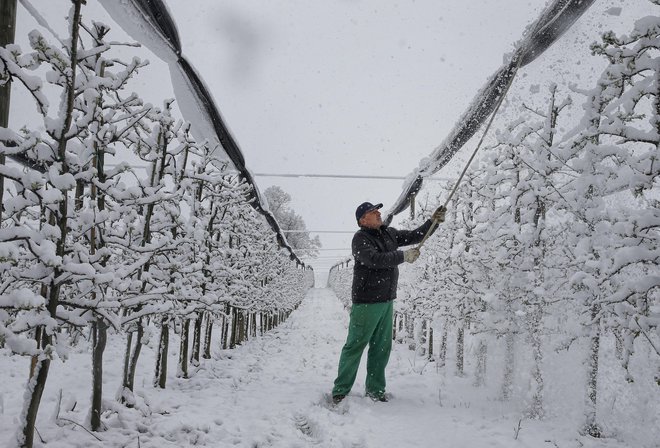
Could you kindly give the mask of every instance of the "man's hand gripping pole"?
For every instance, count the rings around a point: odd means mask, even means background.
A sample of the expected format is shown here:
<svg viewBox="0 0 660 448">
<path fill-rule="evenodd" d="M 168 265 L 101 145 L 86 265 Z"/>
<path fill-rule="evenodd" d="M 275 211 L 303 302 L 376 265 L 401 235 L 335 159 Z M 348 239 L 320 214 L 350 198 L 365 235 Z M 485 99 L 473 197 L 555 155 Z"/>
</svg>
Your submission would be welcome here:
<svg viewBox="0 0 660 448">
<path fill-rule="evenodd" d="M 432 223 L 429 229 L 422 240 L 416 248 L 417 251 L 419 251 L 424 243 L 433 232 L 436 226 L 445 221 L 445 215 L 447 210 L 446 207 L 447 203 L 437 208 L 433 214 L 431 218 L 432 219 Z"/>
</svg>

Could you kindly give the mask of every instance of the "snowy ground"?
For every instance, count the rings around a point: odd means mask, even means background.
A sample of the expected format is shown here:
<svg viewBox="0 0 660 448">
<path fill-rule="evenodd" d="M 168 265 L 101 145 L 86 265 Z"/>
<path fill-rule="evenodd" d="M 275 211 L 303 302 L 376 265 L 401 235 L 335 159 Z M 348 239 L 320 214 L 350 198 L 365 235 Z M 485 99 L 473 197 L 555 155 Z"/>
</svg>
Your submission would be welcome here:
<svg viewBox="0 0 660 448">
<path fill-rule="evenodd" d="M 110 399 L 118 385 L 123 346 L 113 339 L 106 352 L 106 406 L 119 412 L 106 412 L 105 421 L 109 431 L 98 433 L 101 443 L 82 428 L 61 419 L 59 428 L 53 418 L 60 389 L 63 402 L 58 416 L 77 422 L 85 422 L 89 390 L 89 356 L 86 352 L 72 353 L 67 363 L 53 362 L 37 425 L 45 447 L 180 447 L 184 446 L 239 447 L 432 447 L 621 447 L 633 446 L 613 439 L 596 440 L 579 436 L 576 430 L 579 423 L 569 415 L 551 417 L 542 422 L 521 420 L 519 432 L 520 411 L 514 405 L 498 401 L 486 390 L 474 389 L 469 378 L 457 378 L 418 357 L 404 345 L 396 344 L 388 369 L 388 389 L 395 397 L 388 403 L 374 403 L 363 396 L 364 365 L 352 394 L 336 410 L 330 410 L 323 405 L 323 394 L 331 389 L 339 353 L 346 334 L 348 315 L 330 289 L 312 289 L 297 311 L 280 328 L 233 351 L 218 351 L 215 358 L 204 362 L 191 379 L 183 380 L 170 376 L 167 390 L 157 390 L 151 386 L 153 351 L 145 349 L 135 387 L 142 398 L 139 409 L 127 410 Z M 4 446 L 13 435 L 28 366 L 26 360 L 0 353 L 0 445 Z M 175 359 L 177 344 L 172 343 L 171 362 Z"/>
</svg>

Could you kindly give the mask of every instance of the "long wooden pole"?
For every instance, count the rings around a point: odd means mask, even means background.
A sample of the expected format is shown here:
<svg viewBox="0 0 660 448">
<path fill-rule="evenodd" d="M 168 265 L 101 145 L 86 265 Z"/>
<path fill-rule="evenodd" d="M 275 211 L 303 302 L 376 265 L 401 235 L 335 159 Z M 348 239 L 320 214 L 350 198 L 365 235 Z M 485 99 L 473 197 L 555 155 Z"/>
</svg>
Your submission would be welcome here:
<svg viewBox="0 0 660 448">
<path fill-rule="evenodd" d="M 481 147 L 484 140 L 510 87 L 511 86 L 523 59 L 524 53 L 521 53 L 513 56 L 518 58 L 516 65 L 512 74 L 494 109 L 485 129 L 476 147 L 461 173 L 452 190 L 446 199 L 443 207 L 446 209 L 450 201 L 456 192 L 462 180 L 474 158 Z M 435 220 L 433 220 L 432 224 L 422 240 L 415 249 L 420 250 L 439 222 Z"/>
<path fill-rule="evenodd" d="M 0 0 L 0 46 L 4 47 L 10 44 L 14 44 L 15 37 L 17 0 Z M 11 82 L 9 81 L 0 87 L 0 127 L 8 128 L 9 119 L 10 95 L 11 91 Z M 4 176 L 0 175 L 0 222 L 2 219 L 2 215 L 4 208 Z M 5 155 L 0 153 L 0 165 L 5 165 Z"/>
</svg>

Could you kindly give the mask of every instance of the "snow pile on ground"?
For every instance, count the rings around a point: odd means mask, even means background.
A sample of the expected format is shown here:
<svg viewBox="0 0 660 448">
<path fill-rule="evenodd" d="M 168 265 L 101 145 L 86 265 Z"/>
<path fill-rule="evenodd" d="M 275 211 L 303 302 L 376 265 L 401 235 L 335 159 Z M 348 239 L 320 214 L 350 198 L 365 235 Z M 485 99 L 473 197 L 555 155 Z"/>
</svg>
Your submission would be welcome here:
<svg viewBox="0 0 660 448">
<path fill-rule="evenodd" d="M 348 315 L 330 289 L 312 289 L 300 306 L 287 321 L 271 332 L 232 351 L 216 351 L 213 359 L 205 361 L 191 379 L 168 378 L 168 389 L 162 390 L 151 387 L 155 353 L 146 349 L 136 379 L 136 391 L 139 398 L 136 409 L 126 409 L 111 398 L 120 383 L 123 342 L 112 339 L 106 353 L 105 395 L 107 400 L 104 421 L 107 431 L 93 435 L 75 423 L 85 423 L 90 393 L 90 356 L 85 352 L 72 353 L 68 361 L 53 363 L 37 425 L 44 447 L 182 447 L 187 446 L 238 447 L 426 447 L 435 446 L 479 448 L 484 447 L 633 447 L 615 439 L 593 439 L 577 434 L 579 424 L 569 415 L 555 415 L 543 421 L 521 420 L 521 412 L 515 404 L 500 402 L 488 388 L 474 389 L 469 378 L 459 378 L 417 356 L 404 345 L 395 344 L 388 370 L 388 388 L 394 397 L 389 403 L 375 403 L 364 396 L 364 364 L 353 391 L 342 404 L 333 409 L 325 405 L 324 394 L 331 390 L 340 350 L 346 335 Z M 28 370 L 26 358 L 12 357 L 5 351 L 0 353 L 0 443 L 6 444 L 13 436 L 17 416 L 22 405 L 22 392 Z M 170 356 L 174 357 L 177 344 L 172 343 Z M 650 437 L 639 436 L 651 445 Z"/>
</svg>

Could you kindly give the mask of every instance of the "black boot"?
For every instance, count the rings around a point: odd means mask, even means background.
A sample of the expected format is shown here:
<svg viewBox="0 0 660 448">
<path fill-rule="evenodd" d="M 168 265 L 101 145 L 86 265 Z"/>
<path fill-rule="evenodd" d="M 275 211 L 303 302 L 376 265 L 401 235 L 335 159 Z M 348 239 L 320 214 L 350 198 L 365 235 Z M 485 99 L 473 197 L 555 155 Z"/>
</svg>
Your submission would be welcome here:
<svg viewBox="0 0 660 448">
<path fill-rule="evenodd" d="M 335 405 L 339 404 L 346 396 L 347 395 L 335 395 L 333 396 L 332 397 L 332 403 Z"/>
<path fill-rule="evenodd" d="M 373 394 L 368 393 L 366 396 L 375 402 L 388 402 L 390 397 L 389 394 Z"/>
</svg>

